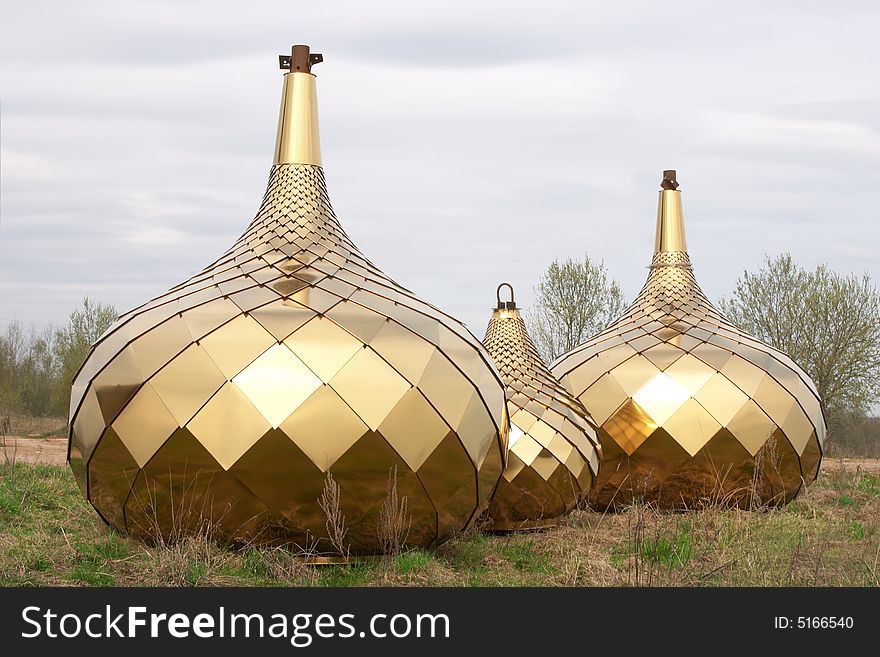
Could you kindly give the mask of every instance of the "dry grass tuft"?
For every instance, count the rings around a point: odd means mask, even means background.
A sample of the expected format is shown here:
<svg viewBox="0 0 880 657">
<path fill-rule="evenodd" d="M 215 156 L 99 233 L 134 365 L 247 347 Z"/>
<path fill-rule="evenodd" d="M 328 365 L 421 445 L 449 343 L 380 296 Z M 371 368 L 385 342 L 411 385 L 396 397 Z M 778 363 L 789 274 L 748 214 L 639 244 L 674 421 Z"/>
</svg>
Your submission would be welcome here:
<svg viewBox="0 0 880 657">
<path fill-rule="evenodd" d="M 338 555 L 346 559 L 350 557 L 350 546 L 345 540 L 347 529 L 345 516 L 341 508 L 341 489 L 328 470 L 326 475 L 324 487 L 319 502 L 320 506 L 326 517 L 326 528 L 331 545 Z"/>
<path fill-rule="evenodd" d="M 380 509 L 377 531 L 380 546 L 384 555 L 393 558 L 397 557 L 405 547 L 411 525 L 411 516 L 407 514 L 407 496 L 399 497 L 397 487 L 397 469 L 395 465 L 390 471 L 386 491 L 386 497 Z"/>
<path fill-rule="evenodd" d="M 144 585 L 167 586 L 210 586 L 234 584 L 235 580 L 227 575 L 236 554 L 219 546 L 211 537 L 209 531 L 203 531 L 194 535 L 182 537 L 172 543 L 164 543 L 152 549 L 141 547 L 144 559 L 149 565 L 145 573 Z"/>
</svg>

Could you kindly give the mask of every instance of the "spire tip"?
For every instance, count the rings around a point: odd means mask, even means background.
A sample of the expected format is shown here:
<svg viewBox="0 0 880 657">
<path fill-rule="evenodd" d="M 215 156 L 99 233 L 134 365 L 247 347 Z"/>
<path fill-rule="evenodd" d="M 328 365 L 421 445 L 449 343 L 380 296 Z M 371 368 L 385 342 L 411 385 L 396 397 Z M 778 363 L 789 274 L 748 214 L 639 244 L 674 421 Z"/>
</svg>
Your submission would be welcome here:
<svg viewBox="0 0 880 657">
<path fill-rule="evenodd" d="M 661 182 L 661 188 L 664 190 L 676 190 L 679 186 L 676 177 L 676 170 L 663 170 L 663 178 Z"/>
</svg>

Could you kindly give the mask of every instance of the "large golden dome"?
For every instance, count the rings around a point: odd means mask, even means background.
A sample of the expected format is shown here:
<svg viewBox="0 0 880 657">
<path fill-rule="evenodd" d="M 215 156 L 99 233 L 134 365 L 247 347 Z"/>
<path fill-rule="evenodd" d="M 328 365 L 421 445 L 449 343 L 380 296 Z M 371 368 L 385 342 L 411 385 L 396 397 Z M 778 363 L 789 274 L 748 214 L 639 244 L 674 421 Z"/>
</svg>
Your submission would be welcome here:
<svg viewBox="0 0 880 657">
<path fill-rule="evenodd" d="M 501 284 L 498 289 L 497 302 L 487 327 L 484 344 L 499 370 L 506 388 L 508 412 L 511 424 L 508 445 L 508 460 L 488 513 L 494 530 L 527 529 L 554 525 L 586 496 L 599 467 L 599 449 L 596 431 L 582 405 L 563 388 L 547 368 L 531 339 L 511 293 L 511 301 L 500 301 Z"/>
<path fill-rule="evenodd" d="M 689 507 L 708 501 L 749 507 L 756 504 L 784 504 L 817 475 L 825 434 L 825 424 L 816 388 L 806 373 L 783 353 L 731 325 L 706 298 L 695 279 L 686 246 L 680 194 L 674 171 L 666 171 L 660 194 L 654 256 L 644 288 L 622 317 L 596 336 L 559 358 L 552 366 L 553 373 L 581 401 L 602 430 L 603 463 L 590 495 L 591 503 L 603 508 L 628 504 L 634 499 L 646 499 L 671 508 Z"/>
<path fill-rule="evenodd" d="M 502 472 L 505 409 L 502 383 L 487 353 L 463 325 L 391 280 L 359 252 L 334 216 L 325 185 L 318 140 L 315 80 L 310 67 L 322 58 L 297 45 L 281 60 L 286 71 L 274 163 L 261 207 L 243 235 L 225 254 L 194 277 L 120 318 L 97 343 L 74 381 L 71 398 L 69 461 L 83 492 L 106 521 L 133 534 L 169 536 L 195 530 L 205 520 L 222 536 L 235 539 L 294 542 L 305 546 L 326 535 L 326 516 L 319 503 L 329 472 L 339 487 L 339 500 L 348 530 L 345 539 L 353 553 L 379 552 L 378 517 L 396 473 L 398 499 L 407 498 L 408 545 L 427 546 L 463 529 L 488 503 Z"/>
</svg>

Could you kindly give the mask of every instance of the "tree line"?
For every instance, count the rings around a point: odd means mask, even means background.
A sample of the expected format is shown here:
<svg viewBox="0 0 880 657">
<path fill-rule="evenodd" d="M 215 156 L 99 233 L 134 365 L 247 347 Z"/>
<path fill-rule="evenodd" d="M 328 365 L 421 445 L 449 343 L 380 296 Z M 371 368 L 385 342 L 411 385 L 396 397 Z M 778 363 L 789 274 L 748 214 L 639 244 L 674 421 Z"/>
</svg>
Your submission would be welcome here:
<svg viewBox="0 0 880 657">
<path fill-rule="evenodd" d="M 12 413 L 40 417 L 59 417 L 67 415 L 72 380 L 88 353 L 91 346 L 118 316 L 114 306 L 93 301 L 86 296 L 79 308 L 75 309 L 60 329 L 50 325 L 40 328 L 26 325 L 19 321 L 12 321 L 0 335 L 0 423 Z"/>
</svg>

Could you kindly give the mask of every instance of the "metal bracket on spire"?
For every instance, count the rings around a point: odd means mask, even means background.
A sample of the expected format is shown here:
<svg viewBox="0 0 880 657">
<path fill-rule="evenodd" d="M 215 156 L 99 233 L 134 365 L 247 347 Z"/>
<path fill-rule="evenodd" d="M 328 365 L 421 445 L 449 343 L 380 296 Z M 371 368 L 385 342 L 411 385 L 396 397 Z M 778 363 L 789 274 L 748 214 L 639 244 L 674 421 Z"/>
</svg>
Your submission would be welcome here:
<svg viewBox="0 0 880 657">
<path fill-rule="evenodd" d="M 676 179 L 676 170 L 663 170 L 663 179 L 661 182 L 661 188 L 665 190 L 677 190 L 679 184 Z"/>
<path fill-rule="evenodd" d="M 511 284 L 506 282 L 500 284 L 496 290 L 497 309 L 501 310 L 505 309 L 510 310 L 516 309 L 516 305 L 514 297 L 514 291 Z M 507 287 L 510 291 L 510 301 L 502 301 L 500 295 L 502 287 Z"/>
<path fill-rule="evenodd" d="M 279 55 L 279 68 L 293 72 L 297 72 L 295 71 L 310 73 L 313 65 L 323 62 L 323 55 L 319 53 L 310 53 L 310 47 L 306 45 L 293 45 L 291 55 Z"/>
</svg>

